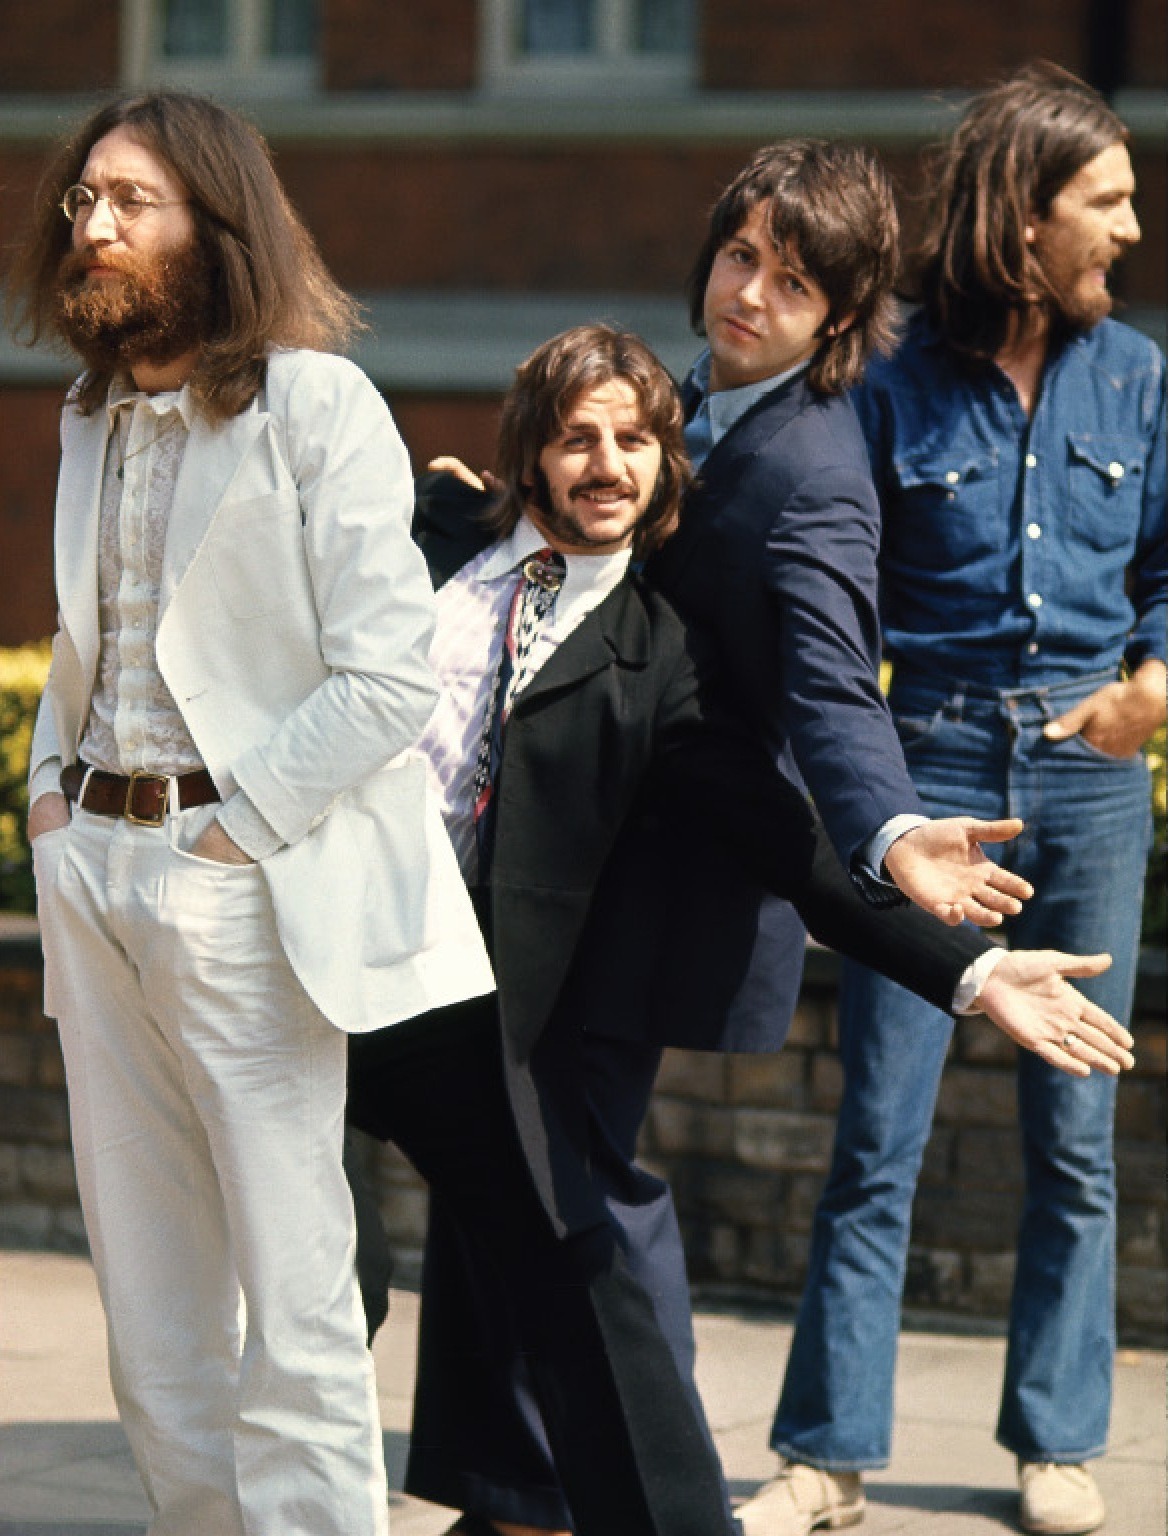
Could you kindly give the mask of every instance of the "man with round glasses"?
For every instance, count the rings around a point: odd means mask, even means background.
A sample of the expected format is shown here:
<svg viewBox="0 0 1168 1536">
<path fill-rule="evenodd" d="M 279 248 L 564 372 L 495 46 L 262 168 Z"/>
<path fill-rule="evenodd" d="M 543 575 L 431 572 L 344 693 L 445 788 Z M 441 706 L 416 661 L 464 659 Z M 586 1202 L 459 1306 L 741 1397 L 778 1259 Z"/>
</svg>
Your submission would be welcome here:
<svg viewBox="0 0 1168 1536">
<path fill-rule="evenodd" d="M 435 606 L 424 563 L 408 536 L 413 489 L 406 453 L 380 395 L 354 366 L 328 353 L 353 329 L 353 303 L 334 283 L 279 185 L 264 143 L 241 119 L 203 99 L 167 93 L 118 101 L 97 111 L 52 162 L 14 276 L 30 332 L 68 341 L 86 366 L 65 404 L 55 538 L 60 625 L 33 746 L 29 818 L 45 959 L 46 1011 L 61 1024 L 79 1188 L 107 1320 L 114 1396 L 162 1536 L 386 1536 L 385 1476 L 372 1370 L 352 1269 L 353 1217 L 341 1161 L 347 1035 L 490 991 L 493 979 L 459 870 L 412 749 L 438 694 L 427 656 Z"/>
</svg>

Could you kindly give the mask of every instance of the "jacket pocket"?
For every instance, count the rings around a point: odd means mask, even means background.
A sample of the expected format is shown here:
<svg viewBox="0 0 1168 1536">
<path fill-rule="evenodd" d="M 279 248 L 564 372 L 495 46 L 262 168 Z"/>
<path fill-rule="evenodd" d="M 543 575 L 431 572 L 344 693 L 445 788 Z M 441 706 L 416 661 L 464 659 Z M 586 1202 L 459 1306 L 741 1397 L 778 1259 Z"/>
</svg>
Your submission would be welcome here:
<svg viewBox="0 0 1168 1536">
<path fill-rule="evenodd" d="M 206 543 L 218 591 L 227 609 L 237 618 L 251 619 L 275 612 L 309 595 L 311 591 L 298 501 L 287 492 L 277 492 L 235 503 L 221 505 Z"/>
</svg>

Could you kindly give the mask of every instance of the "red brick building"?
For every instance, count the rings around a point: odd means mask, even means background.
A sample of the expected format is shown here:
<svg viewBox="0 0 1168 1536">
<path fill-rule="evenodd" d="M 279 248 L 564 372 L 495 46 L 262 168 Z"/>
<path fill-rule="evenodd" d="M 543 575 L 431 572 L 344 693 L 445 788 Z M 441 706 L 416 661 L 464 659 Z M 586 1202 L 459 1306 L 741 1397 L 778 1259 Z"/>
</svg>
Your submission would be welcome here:
<svg viewBox="0 0 1168 1536">
<path fill-rule="evenodd" d="M 908 193 L 916 186 L 919 149 L 944 132 L 963 91 L 1038 55 L 1055 59 L 1107 88 L 1132 131 L 1144 241 L 1122 276 L 1130 317 L 1164 340 L 1168 23 L 1160 0 L 939 0 L 927 8 L 906 0 L 438 0 L 74 0 L 0 0 L 0 185 L 8 232 L 20 226 L 48 143 L 103 92 L 168 81 L 205 89 L 244 108 L 273 143 L 282 175 L 338 277 L 368 301 L 371 329 L 357 356 L 387 395 L 417 462 L 445 446 L 482 462 L 490 451 L 497 401 L 516 361 L 547 333 L 580 319 L 609 317 L 639 328 L 678 371 L 694 351 L 679 292 L 710 201 L 755 146 L 794 132 L 847 137 L 878 146 Z M 0 645 L 48 633 L 53 619 L 49 546 L 57 414 L 68 363 L 23 351 L 0 340 Z"/>
</svg>

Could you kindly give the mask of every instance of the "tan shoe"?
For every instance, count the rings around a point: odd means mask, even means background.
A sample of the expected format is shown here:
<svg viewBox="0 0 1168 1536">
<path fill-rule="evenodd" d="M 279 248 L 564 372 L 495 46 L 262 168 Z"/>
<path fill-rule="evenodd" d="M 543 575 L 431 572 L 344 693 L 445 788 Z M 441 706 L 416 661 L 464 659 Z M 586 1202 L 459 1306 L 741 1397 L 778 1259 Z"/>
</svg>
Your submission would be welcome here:
<svg viewBox="0 0 1168 1536">
<path fill-rule="evenodd" d="M 1029 1463 L 1019 1461 L 1020 1508 L 1019 1519 L 1023 1529 L 1038 1536 L 1076 1536 L 1096 1530 L 1105 1520 L 1105 1503 L 1092 1474 L 1085 1466 L 1076 1464 Z"/>
<path fill-rule="evenodd" d="M 756 1495 L 735 1510 L 745 1536 L 807 1536 L 811 1531 L 822 1528 L 835 1529 L 855 1525 L 863 1519 L 865 1504 L 860 1474 L 855 1472 L 832 1472 L 788 1461 L 776 1478 L 764 1485 Z"/>
</svg>

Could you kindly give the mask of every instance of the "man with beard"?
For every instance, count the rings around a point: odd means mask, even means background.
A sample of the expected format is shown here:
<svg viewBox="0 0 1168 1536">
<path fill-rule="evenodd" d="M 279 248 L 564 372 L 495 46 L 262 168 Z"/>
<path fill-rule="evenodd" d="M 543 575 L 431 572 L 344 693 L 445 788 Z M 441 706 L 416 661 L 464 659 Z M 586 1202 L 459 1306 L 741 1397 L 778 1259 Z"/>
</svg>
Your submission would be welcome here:
<svg viewBox="0 0 1168 1536">
<path fill-rule="evenodd" d="M 29 818 L 45 956 L 46 1010 L 60 1019 L 78 1183 L 107 1320 L 113 1388 L 160 1536 L 385 1536 L 388 1510 L 375 1390 L 352 1268 L 354 1224 L 341 1161 L 347 1035 L 492 990 L 492 977 L 465 888 L 413 747 L 438 694 L 427 656 L 435 606 L 424 563 L 408 535 L 413 486 L 406 454 L 383 401 L 356 367 L 322 350 L 344 338 L 355 317 L 285 198 L 260 137 L 236 116 L 196 97 L 163 93 L 116 102 L 96 112 L 50 164 L 15 279 L 31 330 L 69 341 L 87 366 L 65 405 L 55 540 L 60 623 L 32 750 Z"/>
<path fill-rule="evenodd" d="M 912 774 L 928 811 L 1022 816 L 1028 828 L 1003 856 L 1039 893 L 1008 927 L 1012 943 L 1108 949 L 1115 964 L 1083 989 L 1121 1020 L 1131 1009 L 1150 821 L 1147 772 L 1139 750 L 1165 718 L 1166 554 L 1164 360 L 1153 343 L 1110 319 L 1109 267 L 1139 238 L 1126 129 L 1096 93 L 1060 69 L 1040 64 L 980 94 L 939 159 L 917 270 L 919 309 L 896 356 L 871 368 L 857 398 L 883 508 L 882 595 L 886 650 L 894 664 L 891 702 Z M 913 1199 L 952 1022 L 874 974 L 853 969 L 845 980 L 839 1021 L 845 1082 L 832 1169 L 814 1221 L 811 1263 L 771 1442 L 787 1463 L 780 1477 L 742 1511 L 747 1536 L 786 1536 L 859 1522 L 864 1503 L 859 1472 L 888 1463 L 898 1323 Z M 1017 1067 L 1026 1184 L 997 1439 L 1018 1458 L 1022 1528 L 1051 1535 L 1089 1531 L 1104 1521 L 1103 1501 L 1085 1462 L 1105 1451 L 1114 1349 L 1114 1078 L 1070 1079 L 1025 1053 Z"/>
</svg>

